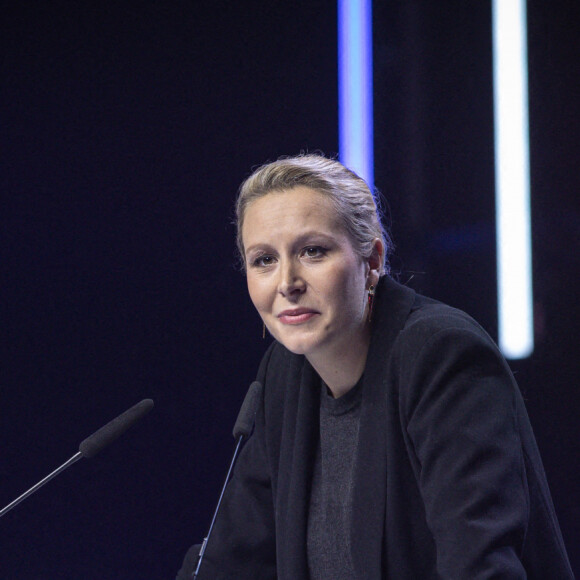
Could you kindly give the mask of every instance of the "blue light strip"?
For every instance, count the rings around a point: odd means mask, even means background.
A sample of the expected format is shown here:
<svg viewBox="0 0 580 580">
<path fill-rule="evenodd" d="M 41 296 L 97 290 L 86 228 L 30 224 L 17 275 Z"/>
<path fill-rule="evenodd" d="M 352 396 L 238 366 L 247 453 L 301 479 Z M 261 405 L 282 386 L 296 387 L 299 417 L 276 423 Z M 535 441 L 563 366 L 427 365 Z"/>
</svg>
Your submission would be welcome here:
<svg viewBox="0 0 580 580">
<path fill-rule="evenodd" d="M 354 171 L 372 187 L 374 183 L 373 138 L 373 102 L 372 93 L 373 89 L 372 66 L 372 0 L 338 0 L 338 45 L 339 109 L 339 157 L 342 163 Z"/>
<path fill-rule="evenodd" d="M 516 359 L 528 357 L 534 349 L 531 246 L 529 160 L 526 9 L 525 0 L 493 0 L 493 59 L 495 130 L 496 212 L 499 346 L 506 357 Z"/>
</svg>

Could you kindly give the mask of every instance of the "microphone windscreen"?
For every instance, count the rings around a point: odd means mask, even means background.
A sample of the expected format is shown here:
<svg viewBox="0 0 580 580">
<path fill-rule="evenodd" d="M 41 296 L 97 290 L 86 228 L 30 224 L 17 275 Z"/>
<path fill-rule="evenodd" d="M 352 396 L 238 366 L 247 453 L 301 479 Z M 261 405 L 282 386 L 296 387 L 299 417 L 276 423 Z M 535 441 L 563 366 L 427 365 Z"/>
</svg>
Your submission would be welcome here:
<svg viewBox="0 0 580 580">
<path fill-rule="evenodd" d="M 154 404 L 153 400 L 149 399 L 144 399 L 102 427 L 97 431 L 80 443 L 79 450 L 83 457 L 87 458 L 91 458 L 97 454 L 100 450 L 117 438 L 153 408 Z"/>
<path fill-rule="evenodd" d="M 241 436 L 248 438 L 253 428 L 255 417 L 260 401 L 263 388 L 262 384 L 255 380 L 250 386 L 243 403 L 234 426 L 233 435 L 236 440 Z"/>
</svg>

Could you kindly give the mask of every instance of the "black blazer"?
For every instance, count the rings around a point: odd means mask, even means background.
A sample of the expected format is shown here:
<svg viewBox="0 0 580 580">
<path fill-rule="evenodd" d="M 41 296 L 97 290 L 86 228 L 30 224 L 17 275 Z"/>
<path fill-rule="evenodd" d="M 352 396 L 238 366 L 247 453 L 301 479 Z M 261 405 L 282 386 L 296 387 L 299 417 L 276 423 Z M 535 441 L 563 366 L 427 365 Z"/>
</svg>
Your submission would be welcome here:
<svg viewBox="0 0 580 580">
<path fill-rule="evenodd" d="M 521 395 L 505 360 L 484 330 L 465 313 L 423 297 L 385 276 L 377 289 L 371 344 L 363 377 L 360 431 L 357 450 L 351 529 L 352 557 L 358 580 L 503 579 L 569 580 L 573 578 L 535 441 Z M 276 342 L 267 350 L 257 377 L 265 385 L 262 405 L 257 415 L 255 431 L 241 453 L 200 572 L 199 579 L 308 580 L 306 537 L 310 484 L 318 434 L 320 381 L 305 357 L 295 355 Z M 177 579 L 189 578 L 195 558 L 190 553 Z"/>
</svg>

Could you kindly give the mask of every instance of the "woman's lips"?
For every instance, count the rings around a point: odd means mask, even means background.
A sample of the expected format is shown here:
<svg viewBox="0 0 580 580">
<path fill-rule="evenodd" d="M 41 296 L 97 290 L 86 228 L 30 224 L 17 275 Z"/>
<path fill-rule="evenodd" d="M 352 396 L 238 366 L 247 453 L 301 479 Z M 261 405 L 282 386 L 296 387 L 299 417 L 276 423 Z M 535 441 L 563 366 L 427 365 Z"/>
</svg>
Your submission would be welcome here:
<svg viewBox="0 0 580 580">
<path fill-rule="evenodd" d="M 318 312 L 308 309 L 300 309 L 290 310 L 286 310 L 280 313 L 278 316 L 279 319 L 283 324 L 294 325 L 300 324 L 309 320 L 318 314 Z"/>
</svg>

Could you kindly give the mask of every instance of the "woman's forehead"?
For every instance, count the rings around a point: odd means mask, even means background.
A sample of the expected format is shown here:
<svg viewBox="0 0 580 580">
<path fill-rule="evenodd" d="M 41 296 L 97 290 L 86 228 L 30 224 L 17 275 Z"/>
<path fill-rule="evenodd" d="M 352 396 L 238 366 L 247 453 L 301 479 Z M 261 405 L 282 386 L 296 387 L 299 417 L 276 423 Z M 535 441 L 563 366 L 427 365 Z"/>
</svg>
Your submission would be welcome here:
<svg viewBox="0 0 580 580">
<path fill-rule="evenodd" d="M 293 220 L 297 222 L 294 226 L 298 226 L 301 221 L 314 221 L 323 222 L 330 227 L 337 227 L 339 222 L 337 212 L 330 198 L 324 193 L 305 187 L 297 187 L 292 189 L 273 191 L 251 202 L 246 209 L 243 229 L 259 224 L 263 225 L 274 221 L 291 225 Z"/>
</svg>

